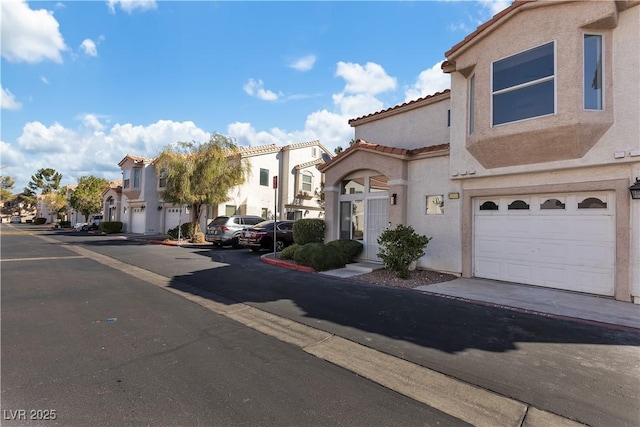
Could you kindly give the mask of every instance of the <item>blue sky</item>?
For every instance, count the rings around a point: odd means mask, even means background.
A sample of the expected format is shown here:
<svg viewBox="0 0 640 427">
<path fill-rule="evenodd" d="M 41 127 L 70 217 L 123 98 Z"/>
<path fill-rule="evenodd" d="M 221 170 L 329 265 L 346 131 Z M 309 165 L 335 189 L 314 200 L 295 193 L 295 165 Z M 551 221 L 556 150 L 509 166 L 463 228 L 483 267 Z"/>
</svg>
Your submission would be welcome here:
<svg viewBox="0 0 640 427">
<path fill-rule="evenodd" d="M 113 180 L 120 178 L 118 163 L 126 154 L 154 157 L 166 146 L 177 141 L 206 141 L 214 131 L 234 138 L 239 145 L 286 144 L 317 140 L 330 149 L 347 146 L 354 133 L 347 120 L 378 111 L 449 87 L 449 77 L 439 70 L 445 52 L 491 16 L 509 5 L 510 1 L 387 1 L 369 2 L 313 1 L 309 2 L 179 1 L 106 1 L 26 2 L 22 0 L 1 1 L 2 32 L 0 161 L 3 175 L 15 177 L 15 192 L 21 192 L 37 169 L 50 166 L 63 174 L 63 184 L 75 184 L 80 176 L 93 175 Z"/>
</svg>

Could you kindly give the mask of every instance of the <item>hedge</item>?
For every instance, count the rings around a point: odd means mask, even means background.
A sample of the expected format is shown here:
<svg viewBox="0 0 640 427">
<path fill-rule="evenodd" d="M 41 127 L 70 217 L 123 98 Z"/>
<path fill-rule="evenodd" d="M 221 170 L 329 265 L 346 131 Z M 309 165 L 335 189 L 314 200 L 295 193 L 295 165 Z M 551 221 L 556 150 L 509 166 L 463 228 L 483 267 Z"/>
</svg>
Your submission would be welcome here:
<svg viewBox="0 0 640 427">
<path fill-rule="evenodd" d="M 99 229 L 105 233 L 107 234 L 111 234 L 118 233 L 122 232 L 123 227 L 123 223 L 119 221 L 103 221 L 99 223 Z"/>
<path fill-rule="evenodd" d="M 293 259 L 300 264 L 312 267 L 317 271 L 324 271 L 343 267 L 344 266 L 342 254 L 333 248 L 322 243 L 309 243 L 304 245 L 299 246 L 295 251 Z"/>
<path fill-rule="evenodd" d="M 324 241 L 324 237 L 326 225 L 324 220 L 320 219 L 300 219 L 295 222 L 293 226 L 293 234 L 294 242 L 300 245 L 304 245 L 310 243 L 321 243 Z"/>
</svg>

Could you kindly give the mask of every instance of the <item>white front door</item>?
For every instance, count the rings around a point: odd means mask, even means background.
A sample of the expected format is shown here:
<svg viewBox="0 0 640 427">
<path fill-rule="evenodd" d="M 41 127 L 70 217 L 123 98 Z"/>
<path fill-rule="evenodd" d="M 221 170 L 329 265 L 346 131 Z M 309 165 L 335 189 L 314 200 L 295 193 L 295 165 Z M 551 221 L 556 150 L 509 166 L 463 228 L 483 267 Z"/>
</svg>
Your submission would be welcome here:
<svg viewBox="0 0 640 427">
<path fill-rule="evenodd" d="M 615 270 L 615 201 L 613 193 L 575 193 L 486 198 L 474 200 L 474 276 L 609 296 L 614 295 Z"/>
<path fill-rule="evenodd" d="M 388 226 L 389 221 L 388 206 L 389 205 L 388 198 L 382 199 L 368 199 L 367 202 L 366 223 L 365 240 L 365 246 L 364 250 L 366 259 L 379 261 L 380 259 L 377 255 L 379 251 L 379 246 L 377 242 L 377 239 Z"/>
</svg>

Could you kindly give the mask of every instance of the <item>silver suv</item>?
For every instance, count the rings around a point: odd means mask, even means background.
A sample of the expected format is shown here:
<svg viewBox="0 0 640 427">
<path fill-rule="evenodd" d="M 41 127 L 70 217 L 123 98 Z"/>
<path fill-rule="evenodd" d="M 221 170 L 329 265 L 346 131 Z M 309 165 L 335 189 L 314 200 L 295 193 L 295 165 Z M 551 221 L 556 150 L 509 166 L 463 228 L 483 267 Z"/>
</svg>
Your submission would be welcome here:
<svg viewBox="0 0 640 427">
<path fill-rule="evenodd" d="M 217 217 L 208 224 L 205 236 L 205 240 L 220 246 L 229 245 L 239 249 L 238 239 L 243 229 L 251 227 L 265 220 L 262 217 L 249 215 L 235 215 L 231 216 L 221 216 Z"/>
</svg>

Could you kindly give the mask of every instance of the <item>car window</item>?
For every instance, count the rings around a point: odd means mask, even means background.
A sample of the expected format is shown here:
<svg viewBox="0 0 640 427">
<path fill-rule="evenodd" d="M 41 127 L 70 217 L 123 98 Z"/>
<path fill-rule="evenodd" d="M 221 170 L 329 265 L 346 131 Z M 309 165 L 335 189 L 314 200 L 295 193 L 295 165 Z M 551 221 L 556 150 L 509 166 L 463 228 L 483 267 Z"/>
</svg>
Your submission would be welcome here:
<svg viewBox="0 0 640 427">
<path fill-rule="evenodd" d="M 228 217 L 218 217 L 209 223 L 210 228 L 212 226 L 226 225 L 225 224 L 227 223 Z"/>
<path fill-rule="evenodd" d="M 244 223 L 248 225 L 255 225 L 265 221 L 261 218 L 244 218 Z"/>
<path fill-rule="evenodd" d="M 283 231 L 291 231 L 293 226 L 293 223 L 282 223 L 278 225 L 278 228 Z"/>
</svg>

